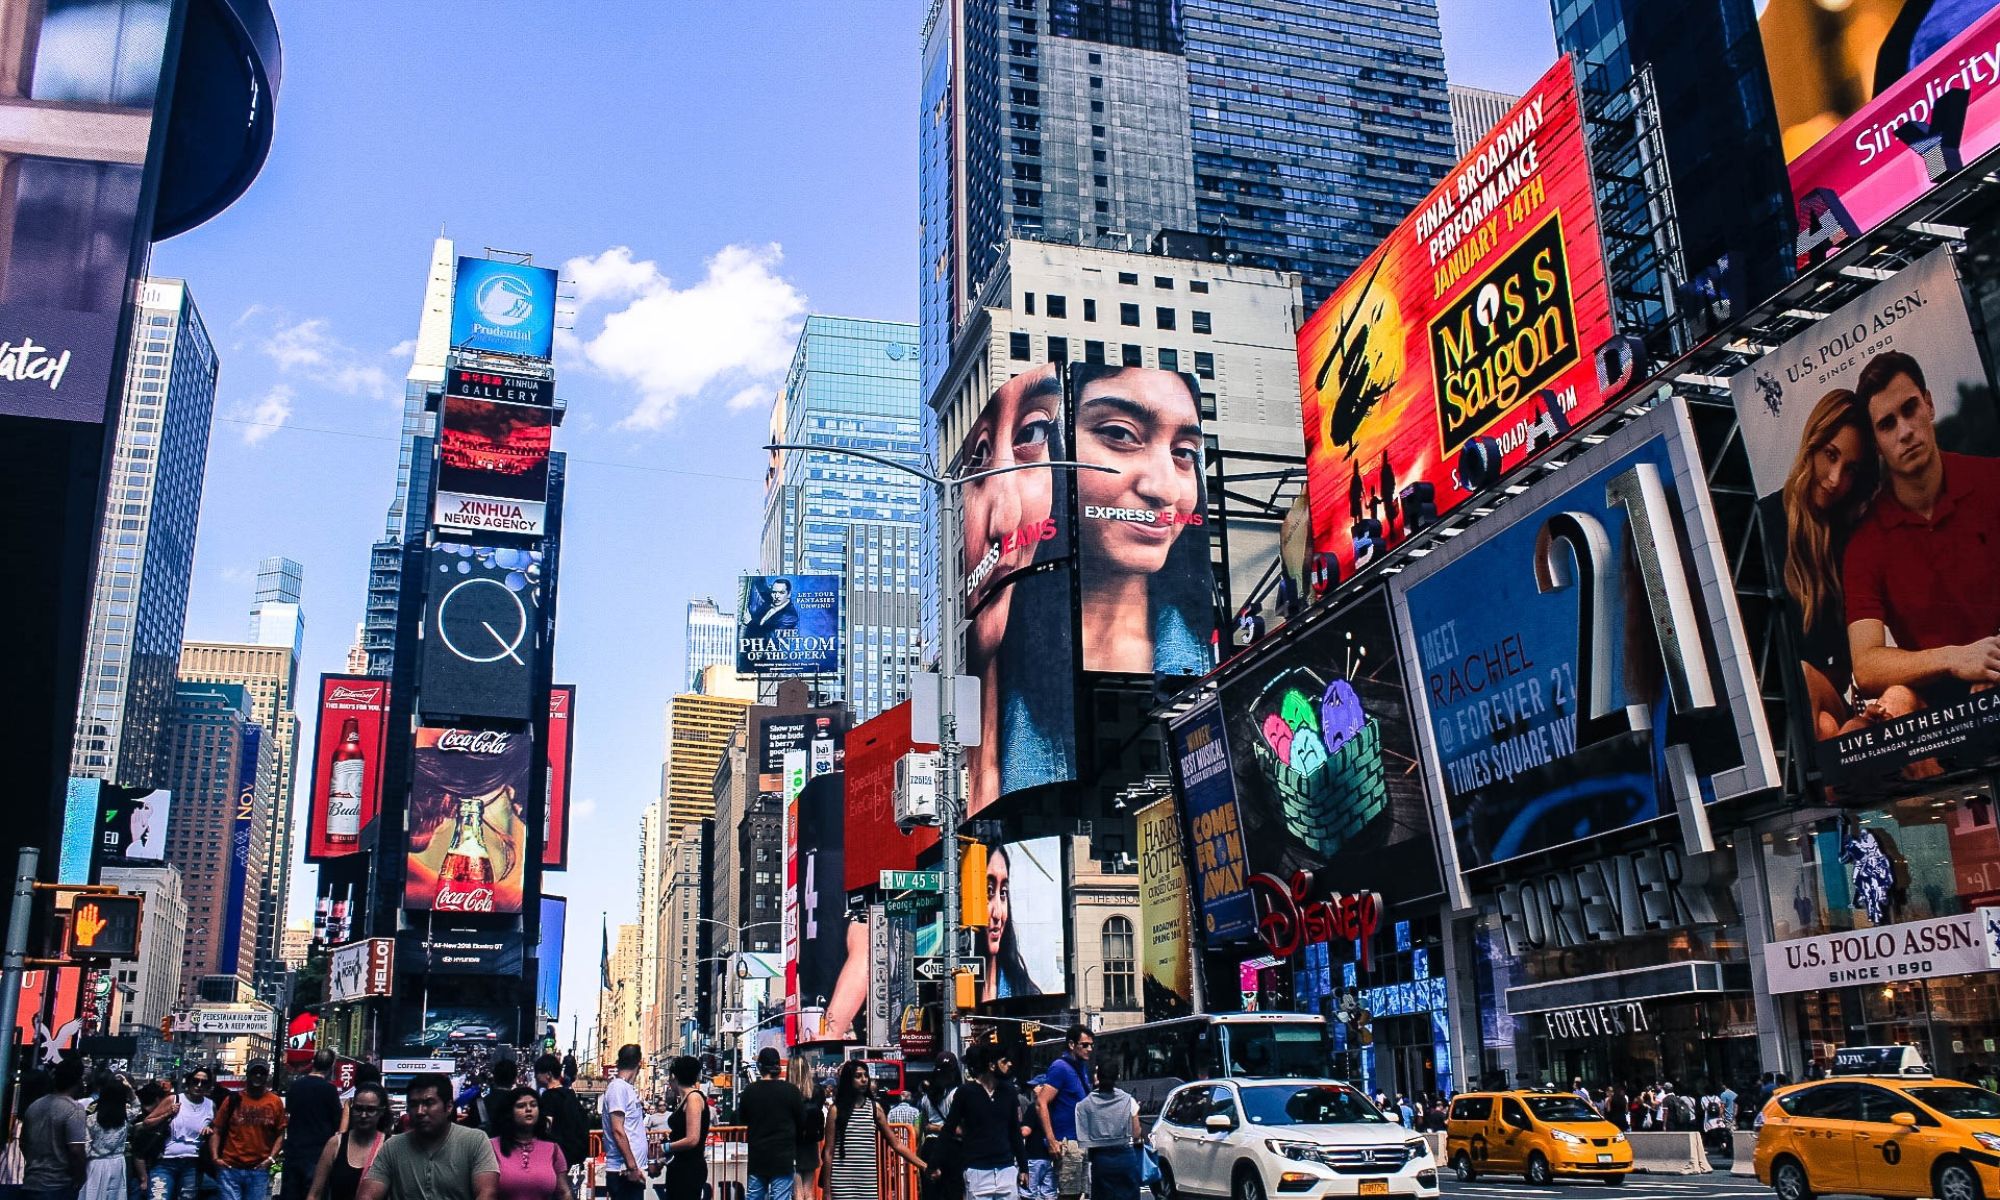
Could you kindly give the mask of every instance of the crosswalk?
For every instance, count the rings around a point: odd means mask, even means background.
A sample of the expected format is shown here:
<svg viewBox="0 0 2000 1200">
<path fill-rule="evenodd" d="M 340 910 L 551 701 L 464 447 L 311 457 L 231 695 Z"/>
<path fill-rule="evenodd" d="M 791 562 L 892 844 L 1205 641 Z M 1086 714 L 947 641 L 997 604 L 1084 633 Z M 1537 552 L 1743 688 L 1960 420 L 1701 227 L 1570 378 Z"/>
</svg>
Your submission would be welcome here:
<svg viewBox="0 0 2000 1200">
<path fill-rule="evenodd" d="M 1606 1200 L 1689 1200 L 1693 1197 L 1714 1197 L 1718 1200 L 1747 1200 L 1752 1197 L 1767 1198 L 1773 1195 L 1768 1187 L 1760 1186 L 1754 1178 L 1719 1174 L 1703 1176 L 1655 1176 L 1639 1174 L 1628 1176 L 1622 1187 L 1612 1188 L 1589 1182 L 1570 1183 L 1532 1191 L 1518 1178 L 1491 1177 L 1465 1184 L 1446 1178 L 1442 1190 L 1446 1197 L 1465 1197 L 1471 1200 L 1518 1200 L 1524 1193 L 1545 1196 L 1552 1200 L 1591 1200 L 1599 1196 Z"/>
</svg>

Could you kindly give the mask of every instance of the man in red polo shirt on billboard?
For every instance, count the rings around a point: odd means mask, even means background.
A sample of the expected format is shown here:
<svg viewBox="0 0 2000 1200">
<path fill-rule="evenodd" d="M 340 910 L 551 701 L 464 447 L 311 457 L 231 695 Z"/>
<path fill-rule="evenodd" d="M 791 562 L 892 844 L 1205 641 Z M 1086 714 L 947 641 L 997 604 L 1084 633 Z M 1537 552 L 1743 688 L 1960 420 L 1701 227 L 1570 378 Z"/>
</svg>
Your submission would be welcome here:
<svg viewBox="0 0 2000 1200">
<path fill-rule="evenodd" d="M 1882 489 L 1855 531 L 1844 555 L 1844 597 L 1855 684 L 1865 696 L 1877 696 L 1895 684 L 1911 687 L 1933 707 L 2000 684 L 2000 460 L 1941 451 L 1938 444 L 1935 408 L 1918 361 L 1893 349 L 1876 355 L 1856 378 L 1855 403 L 1864 407 L 1881 465 Z"/>
</svg>

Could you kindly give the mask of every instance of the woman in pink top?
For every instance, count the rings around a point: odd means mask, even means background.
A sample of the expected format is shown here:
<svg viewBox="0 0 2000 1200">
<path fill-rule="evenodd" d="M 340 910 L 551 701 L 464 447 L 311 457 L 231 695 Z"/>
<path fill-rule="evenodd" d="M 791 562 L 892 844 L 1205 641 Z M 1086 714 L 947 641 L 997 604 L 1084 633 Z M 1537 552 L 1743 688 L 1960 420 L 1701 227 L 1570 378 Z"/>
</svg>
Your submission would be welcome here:
<svg viewBox="0 0 2000 1200">
<path fill-rule="evenodd" d="M 557 1145 L 547 1137 L 547 1127 L 539 1108 L 537 1092 L 523 1085 L 506 1094 L 507 1113 L 502 1133 L 491 1140 L 500 1166 L 496 1200 L 570 1200 L 571 1194 L 567 1180 L 569 1167 Z"/>
</svg>

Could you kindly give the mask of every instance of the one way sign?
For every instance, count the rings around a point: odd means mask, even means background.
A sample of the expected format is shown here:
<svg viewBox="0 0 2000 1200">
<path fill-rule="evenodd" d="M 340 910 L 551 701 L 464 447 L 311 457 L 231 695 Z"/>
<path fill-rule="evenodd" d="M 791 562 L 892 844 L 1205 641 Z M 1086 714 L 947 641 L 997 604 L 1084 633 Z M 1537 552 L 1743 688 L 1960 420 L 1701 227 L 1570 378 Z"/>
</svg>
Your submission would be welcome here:
<svg viewBox="0 0 2000 1200">
<path fill-rule="evenodd" d="M 917 959 L 915 973 L 920 980 L 938 981 L 947 977 L 943 956 L 924 956 Z M 976 979 L 983 979 L 983 959 L 978 958 L 960 959 L 956 966 L 959 971 L 968 973 Z"/>
</svg>

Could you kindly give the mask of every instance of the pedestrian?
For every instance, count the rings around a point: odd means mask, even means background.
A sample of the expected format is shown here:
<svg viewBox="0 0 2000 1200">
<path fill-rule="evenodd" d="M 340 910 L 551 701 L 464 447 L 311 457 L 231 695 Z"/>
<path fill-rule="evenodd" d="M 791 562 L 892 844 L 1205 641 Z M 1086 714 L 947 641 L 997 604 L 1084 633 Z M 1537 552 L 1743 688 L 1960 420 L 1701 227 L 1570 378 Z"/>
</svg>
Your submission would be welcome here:
<svg viewBox="0 0 2000 1200">
<path fill-rule="evenodd" d="M 1725 1123 L 1732 1131 L 1738 1127 L 1739 1115 L 1739 1095 L 1730 1084 L 1725 1081 L 1718 1097 L 1722 1103 Z"/>
<path fill-rule="evenodd" d="M 1025 1149 L 1016 1115 L 1015 1090 L 1001 1078 L 999 1052 L 992 1046 L 977 1046 L 967 1060 L 975 1079 L 959 1088 L 944 1129 L 946 1141 L 956 1137 L 964 1190 L 968 1200 L 1011 1200 L 1016 1189 L 1027 1187 Z"/>
<path fill-rule="evenodd" d="M 287 1114 L 282 1100 L 269 1090 L 270 1065 L 260 1059 L 247 1065 L 244 1090 L 228 1095 L 219 1103 L 208 1140 L 210 1158 L 216 1165 L 216 1184 L 222 1200 L 268 1200 L 271 1165 L 284 1141 Z"/>
<path fill-rule="evenodd" d="M 1723 1154 L 1733 1154 L 1732 1128 L 1727 1117 L 1725 1104 L 1711 1082 L 1707 1093 L 1700 1100 L 1700 1110 L 1704 1143 L 1710 1153 Z"/>
<path fill-rule="evenodd" d="M 373 1158 L 358 1189 L 355 1200 L 497 1200 L 499 1167 L 490 1140 L 476 1129 L 455 1123 L 451 1081 L 443 1074 L 427 1073 L 414 1076 L 405 1088 L 405 1110 L 410 1124 L 406 1135 L 390 1137 Z"/>
<path fill-rule="evenodd" d="M 486 1090 L 480 1100 L 479 1127 L 491 1137 L 497 1137 L 511 1128 L 512 1116 L 508 1099 L 519 1085 L 519 1063 L 515 1059 L 503 1058 L 493 1062 L 488 1070 Z"/>
<path fill-rule="evenodd" d="M 137 1098 L 141 1117 L 134 1125 L 127 1138 L 128 1178 L 128 1200 L 139 1200 L 150 1191 L 150 1173 L 165 1147 L 169 1122 L 174 1112 L 174 1098 L 170 1088 L 156 1080 L 148 1082 L 139 1089 Z"/>
<path fill-rule="evenodd" d="M 507 1093 L 489 1096 L 490 1107 L 505 1113 L 505 1125 L 490 1141 L 499 1166 L 496 1187 L 498 1200 L 568 1200 L 568 1163 L 558 1144 L 549 1137 L 549 1126 L 534 1088 L 517 1085 Z"/>
<path fill-rule="evenodd" d="M 20 1141 L 24 1167 L 21 1193 L 25 1200 L 75 1200 L 86 1175 L 90 1137 L 87 1129 L 85 1109 L 78 1099 L 86 1092 L 82 1059 L 72 1052 L 54 1066 L 52 1073 L 53 1090 L 30 1104 L 22 1118 Z"/>
<path fill-rule="evenodd" d="M 129 1136 L 134 1123 L 130 1109 L 132 1095 L 127 1083 L 114 1076 L 106 1076 L 100 1086 L 95 1106 L 87 1123 L 87 1165 L 80 1200 L 125 1200 L 127 1193 L 127 1153 Z"/>
<path fill-rule="evenodd" d="M 1396 1099 L 1396 1110 L 1399 1122 L 1404 1128 L 1414 1130 L 1414 1112 L 1406 1095 L 1399 1093 Z"/>
<path fill-rule="evenodd" d="M 1613 1083 L 1607 1091 L 1604 1116 L 1616 1127 L 1622 1131 L 1627 1129 L 1630 1123 L 1629 1098 L 1622 1084 Z"/>
<path fill-rule="evenodd" d="M 876 1200 L 880 1192 L 880 1147 L 885 1144 L 898 1156 L 922 1172 L 926 1165 L 913 1148 L 907 1147 L 889 1128 L 886 1113 L 873 1095 L 873 1082 L 863 1061 L 849 1060 L 841 1066 L 834 1090 L 834 1111 L 821 1144 L 822 1173 L 826 1183 L 826 1200 Z M 1012 1125 L 1012 1095 L 1008 1096 L 1007 1122 Z"/>
<path fill-rule="evenodd" d="M 637 1044 L 627 1043 L 619 1049 L 615 1062 L 615 1073 L 599 1100 L 603 1152 L 608 1180 L 609 1200 L 644 1200 L 648 1148 L 643 1107 L 633 1082 L 640 1068 L 643 1053 Z"/>
<path fill-rule="evenodd" d="M 707 1182 L 706 1145 L 711 1117 L 708 1099 L 698 1086 L 701 1072 L 700 1061 L 692 1056 L 680 1056 L 671 1061 L 668 1081 L 670 1096 L 666 1130 L 664 1194 L 667 1200 L 702 1200 Z"/>
<path fill-rule="evenodd" d="M 738 1116 L 746 1131 L 746 1200 L 793 1200 L 800 1148 L 807 1124 L 806 1101 L 796 1086 L 781 1076 L 782 1056 L 775 1046 L 760 1049 L 756 1061 L 758 1079 L 744 1088 L 738 1102 Z"/>
<path fill-rule="evenodd" d="M 573 1171 L 583 1165 L 589 1153 L 589 1121 L 574 1091 L 562 1078 L 561 1060 L 552 1053 L 543 1053 L 534 1064 L 536 1078 L 541 1090 L 540 1097 L 541 1109 L 549 1124 L 549 1136 L 562 1152 L 564 1160 Z"/>
<path fill-rule="evenodd" d="M 200 1157 L 203 1143 L 215 1117 L 215 1103 L 209 1096 L 214 1080 L 212 1070 L 198 1066 L 184 1077 L 182 1093 L 173 1102 L 166 1140 L 158 1161 L 150 1173 L 151 1200 L 196 1200 L 200 1183 Z"/>
<path fill-rule="evenodd" d="M 1057 1177 L 1057 1191 L 1062 1200 L 1080 1200 L 1085 1188 L 1086 1159 L 1076 1139 L 1074 1115 L 1075 1106 L 1088 1095 L 1095 1036 L 1088 1029 L 1079 1026 L 1069 1030 L 1066 1050 L 1048 1069 L 1046 1083 L 1035 1091 L 1043 1133 L 1048 1142 Z"/>
<path fill-rule="evenodd" d="M 1017 1102 L 1028 1172 L 1028 1184 L 1022 1191 L 1023 1200 L 1056 1200 L 1057 1182 L 1055 1153 L 1043 1132 L 1038 1107 L 1038 1098 L 1042 1088 L 1049 1083 L 1045 1073 L 1029 1079 L 1027 1088 Z"/>
<path fill-rule="evenodd" d="M 282 1176 L 281 1200 L 304 1200 L 316 1173 L 309 1164 L 317 1165 L 328 1143 L 341 1128 L 342 1106 L 339 1091 L 332 1081 L 337 1059 L 331 1048 L 315 1052 L 310 1071 L 291 1081 L 285 1095 L 287 1163 Z"/>
<path fill-rule="evenodd" d="M 957 1059 L 948 1053 L 940 1056 L 927 1082 L 919 1106 L 925 1117 L 925 1139 L 919 1143 L 921 1156 L 931 1167 L 923 1176 L 921 1200 L 958 1200 L 963 1185 L 962 1166 L 953 1146 L 941 1136 L 955 1096 L 963 1082 Z"/>
<path fill-rule="evenodd" d="M 355 1200 L 361 1182 L 387 1139 L 381 1128 L 381 1117 L 390 1107 L 388 1093 L 379 1082 L 357 1082 L 347 1109 L 347 1130 L 328 1140 L 316 1162 L 305 1200 Z"/>
<path fill-rule="evenodd" d="M 564 1086 L 573 1088 L 578 1072 L 578 1066 L 577 1061 L 573 1053 L 567 1053 L 562 1057 L 561 1070 L 561 1075 Z"/>
<path fill-rule="evenodd" d="M 906 1092 L 899 1089 L 888 1092 L 889 1105 L 887 1118 L 891 1125 L 903 1124 L 910 1127 L 915 1139 L 914 1144 L 921 1146 L 923 1114 L 910 1100 Z"/>
<path fill-rule="evenodd" d="M 1089 1164 L 1089 1187 L 1092 1200 L 1139 1200 L 1142 1175 L 1138 1146 L 1143 1136 L 1136 1099 L 1117 1087 L 1118 1078 L 1115 1066 L 1108 1062 L 1096 1063 L 1096 1089 L 1078 1105 L 1075 1114 L 1078 1143 L 1085 1149 Z"/>
</svg>

